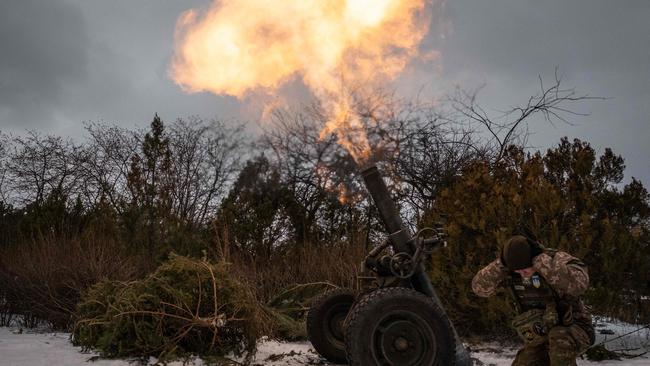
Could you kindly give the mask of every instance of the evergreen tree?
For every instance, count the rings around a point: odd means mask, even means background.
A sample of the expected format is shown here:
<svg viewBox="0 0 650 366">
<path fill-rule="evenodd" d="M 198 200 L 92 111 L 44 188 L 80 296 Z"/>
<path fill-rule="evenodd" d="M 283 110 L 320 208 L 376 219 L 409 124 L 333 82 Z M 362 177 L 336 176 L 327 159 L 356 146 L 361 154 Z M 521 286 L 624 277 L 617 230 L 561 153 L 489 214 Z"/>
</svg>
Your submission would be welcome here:
<svg viewBox="0 0 650 366">
<path fill-rule="evenodd" d="M 649 222 L 650 218 L 650 196 L 641 183 L 635 179 L 621 188 L 625 161 L 608 149 L 598 160 L 593 148 L 587 143 L 576 139 L 572 142 L 565 138 L 556 148 L 547 150 L 546 154 L 525 154 L 520 147 L 509 147 L 501 161 L 494 165 L 484 162 L 477 162 L 465 171 L 453 186 L 441 192 L 423 224 L 429 226 L 444 217 L 449 235 L 449 249 L 435 257 L 432 273 L 434 282 L 440 289 L 453 317 L 463 326 L 479 331 L 495 330 L 506 324 L 509 316 L 503 297 L 482 300 L 473 295 L 470 287 L 471 279 L 478 269 L 497 257 L 500 246 L 513 234 L 525 234 L 546 246 L 563 250 L 583 259 L 590 268 L 592 290 L 588 295 L 589 302 L 602 313 L 611 313 L 623 309 L 635 315 L 644 310 L 631 305 L 639 304 L 641 297 L 650 294 L 646 275 L 650 272 Z"/>
<path fill-rule="evenodd" d="M 290 197 L 286 188 L 281 181 L 279 173 L 272 166 L 264 155 L 248 161 L 240 173 L 229 194 L 222 204 L 219 216 L 223 224 L 227 225 L 231 238 L 238 249 L 246 252 L 253 256 L 268 260 L 274 247 L 280 246 L 282 240 L 286 239 L 290 225 L 283 210 L 283 206 Z"/>
<path fill-rule="evenodd" d="M 125 213 L 125 224 L 130 235 L 134 241 L 142 243 L 150 255 L 160 254 L 160 250 L 165 244 L 166 235 L 173 221 L 171 215 L 172 195 L 173 187 L 171 154 L 169 144 L 169 139 L 166 135 L 163 122 L 156 113 L 150 125 L 150 130 L 145 135 L 142 145 L 141 154 L 133 154 L 127 180 L 127 185 L 131 195 L 131 200 Z"/>
</svg>

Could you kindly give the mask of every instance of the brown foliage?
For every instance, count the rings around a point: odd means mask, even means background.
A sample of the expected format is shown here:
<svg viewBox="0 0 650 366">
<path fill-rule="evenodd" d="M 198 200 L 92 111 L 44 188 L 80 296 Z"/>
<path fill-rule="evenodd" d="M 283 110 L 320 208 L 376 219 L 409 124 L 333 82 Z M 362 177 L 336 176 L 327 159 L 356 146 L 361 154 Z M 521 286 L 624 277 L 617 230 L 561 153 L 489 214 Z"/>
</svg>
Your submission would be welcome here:
<svg viewBox="0 0 650 366">
<path fill-rule="evenodd" d="M 26 319 L 33 317 L 48 321 L 56 328 L 64 328 L 70 325 L 71 317 L 83 291 L 90 286 L 104 279 L 127 280 L 139 276 L 148 266 L 142 258 L 137 256 L 126 256 L 120 244 L 113 238 L 89 233 L 75 238 L 67 238 L 48 235 L 40 236 L 29 242 L 0 249 L 0 283 L 7 301 L 5 305 L 10 307 Z"/>
<path fill-rule="evenodd" d="M 260 299 L 266 301 L 270 300 L 284 289 L 297 284 L 321 282 L 328 282 L 339 286 L 353 288 L 355 285 L 358 266 L 366 255 L 365 244 L 359 241 L 349 243 L 338 243 L 323 245 L 306 244 L 286 251 L 276 253 L 268 260 L 262 260 L 256 261 L 245 255 L 235 254 L 232 258 L 234 272 L 252 286 Z"/>
</svg>

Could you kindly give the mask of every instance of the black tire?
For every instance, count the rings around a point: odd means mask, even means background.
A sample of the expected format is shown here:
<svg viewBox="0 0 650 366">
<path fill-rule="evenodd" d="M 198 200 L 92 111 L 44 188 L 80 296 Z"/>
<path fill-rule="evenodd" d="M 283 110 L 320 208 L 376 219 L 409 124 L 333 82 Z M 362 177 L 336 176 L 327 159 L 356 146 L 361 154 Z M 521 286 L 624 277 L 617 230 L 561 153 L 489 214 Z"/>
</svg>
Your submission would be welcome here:
<svg viewBox="0 0 650 366">
<path fill-rule="evenodd" d="M 446 366 L 455 364 L 455 338 L 449 321 L 440 308 L 432 299 L 418 292 L 407 288 L 396 287 L 376 290 L 359 300 L 348 316 L 345 338 L 347 358 L 351 366 L 385 365 L 398 366 Z"/>
<path fill-rule="evenodd" d="M 352 290 L 343 288 L 336 288 L 316 297 L 312 302 L 306 321 L 308 337 L 314 348 L 319 354 L 332 363 L 347 364 L 345 348 L 343 323 L 355 300 L 355 294 Z"/>
</svg>

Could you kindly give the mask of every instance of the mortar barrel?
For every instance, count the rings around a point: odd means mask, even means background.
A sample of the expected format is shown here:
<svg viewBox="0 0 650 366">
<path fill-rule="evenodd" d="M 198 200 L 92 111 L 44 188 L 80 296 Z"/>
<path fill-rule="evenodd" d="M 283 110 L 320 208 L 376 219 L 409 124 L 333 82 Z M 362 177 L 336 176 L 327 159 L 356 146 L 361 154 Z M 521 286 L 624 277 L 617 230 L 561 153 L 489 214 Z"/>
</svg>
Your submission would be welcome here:
<svg viewBox="0 0 650 366">
<path fill-rule="evenodd" d="M 404 226 L 398 210 L 388 191 L 387 187 L 376 165 L 372 164 L 363 168 L 361 172 L 363 178 L 366 186 L 378 210 L 381 220 L 390 236 L 393 247 L 398 251 L 413 254 L 415 249 L 411 242 L 411 234 L 408 229 Z"/>
<path fill-rule="evenodd" d="M 411 239 L 411 232 L 404 226 L 396 206 L 389 193 L 385 183 L 376 166 L 372 164 L 362 168 L 361 173 L 367 188 L 379 212 L 380 217 L 389 235 L 389 239 L 396 252 L 406 252 L 412 254 L 415 252 L 415 245 Z M 436 304 L 442 309 L 446 318 L 447 316 L 443 306 L 425 270 L 424 266 L 421 262 L 416 268 L 414 274 L 411 279 L 412 284 L 415 289 L 431 297 Z M 455 364 L 458 366 L 470 366 L 472 362 L 468 351 L 464 346 L 458 335 L 456 329 L 450 321 L 453 333 L 456 340 L 456 357 Z"/>
</svg>

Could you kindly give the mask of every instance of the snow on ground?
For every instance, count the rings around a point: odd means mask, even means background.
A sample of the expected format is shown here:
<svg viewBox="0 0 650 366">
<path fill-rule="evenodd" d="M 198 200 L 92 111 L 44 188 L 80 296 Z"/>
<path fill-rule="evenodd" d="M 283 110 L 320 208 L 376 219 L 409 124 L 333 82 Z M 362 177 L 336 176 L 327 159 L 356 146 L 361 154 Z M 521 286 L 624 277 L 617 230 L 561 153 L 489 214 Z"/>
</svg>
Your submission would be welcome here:
<svg viewBox="0 0 650 366">
<path fill-rule="evenodd" d="M 91 353 L 81 353 L 79 348 L 71 345 L 68 333 L 55 333 L 23 331 L 17 327 L 0 327 L 0 366 L 134 366 L 127 360 L 113 360 L 97 359 L 96 355 Z M 603 319 L 597 319 L 596 329 L 597 335 L 596 343 L 606 342 L 607 349 L 622 351 L 632 355 L 649 353 L 639 357 L 617 361 L 592 362 L 578 359 L 578 366 L 600 365 L 605 366 L 650 365 L 650 328 L 628 334 L 639 328 L 639 326 Z M 266 340 L 261 340 L 253 365 L 278 366 L 321 365 L 330 365 L 319 357 L 308 342 L 285 343 Z M 485 344 L 471 346 L 472 354 L 476 365 L 506 366 L 512 362 L 516 349 L 486 342 Z M 204 363 L 197 359 L 187 365 L 200 366 Z M 182 362 L 170 363 L 170 366 L 181 366 Z"/>
<path fill-rule="evenodd" d="M 87 361 L 92 355 L 80 353 L 78 348 L 73 347 L 69 340 L 69 334 L 65 333 L 31 333 L 27 332 L 21 333 L 20 328 L 6 328 L 0 328 L 0 365 L 5 366 L 62 366 L 85 365 Z M 124 361 L 99 360 L 91 364 L 95 366 L 112 366 L 125 365 Z"/>
<path fill-rule="evenodd" d="M 623 352 L 631 356 L 641 356 L 620 360 L 622 361 L 606 361 L 596 362 L 585 360 L 578 360 L 578 366 L 597 365 L 616 365 L 620 366 L 627 365 L 650 365 L 650 354 L 645 353 L 650 351 L 650 329 L 646 328 L 636 331 L 642 326 L 630 324 L 610 319 L 595 317 L 596 340 L 595 345 L 603 344 L 610 350 Z M 484 344 L 471 347 L 472 351 L 472 358 L 481 362 L 474 362 L 478 365 L 494 365 L 492 366 L 510 365 L 515 356 L 517 349 L 510 347 L 503 347 L 498 344 Z"/>
</svg>

